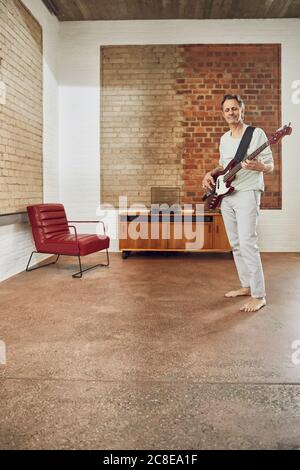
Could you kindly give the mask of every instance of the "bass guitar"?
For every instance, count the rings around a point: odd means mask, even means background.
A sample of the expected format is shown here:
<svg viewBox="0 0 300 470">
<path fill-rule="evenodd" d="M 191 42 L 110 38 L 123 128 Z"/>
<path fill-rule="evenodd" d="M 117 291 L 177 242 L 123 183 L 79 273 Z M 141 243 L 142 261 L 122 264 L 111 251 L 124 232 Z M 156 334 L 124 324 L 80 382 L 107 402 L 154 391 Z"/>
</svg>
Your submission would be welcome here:
<svg viewBox="0 0 300 470">
<path fill-rule="evenodd" d="M 215 184 L 213 188 L 204 194 L 202 200 L 207 202 L 209 209 L 214 209 L 220 206 L 222 199 L 233 192 L 234 188 L 231 184 L 235 178 L 235 176 L 242 167 L 241 162 L 236 162 L 233 158 L 228 164 L 224 170 L 215 173 L 213 177 Z M 242 161 L 255 159 L 267 146 L 278 143 L 285 135 L 289 135 L 293 132 L 290 123 L 279 129 L 267 139 L 268 140 L 250 155 L 246 155 Z"/>
</svg>

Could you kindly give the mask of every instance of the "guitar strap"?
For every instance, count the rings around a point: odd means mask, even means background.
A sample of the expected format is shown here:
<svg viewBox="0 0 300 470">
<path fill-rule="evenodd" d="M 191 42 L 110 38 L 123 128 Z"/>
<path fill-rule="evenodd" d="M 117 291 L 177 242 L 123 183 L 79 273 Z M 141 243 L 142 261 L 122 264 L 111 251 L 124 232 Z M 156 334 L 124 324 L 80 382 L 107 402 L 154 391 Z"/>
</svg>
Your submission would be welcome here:
<svg viewBox="0 0 300 470">
<path fill-rule="evenodd" d="M 250 144 L 255 127 L 251 126 L 248 126 L 245 131 L 242 138 L 240 143 L 233 160 L 238 163 L 242 161 L 245 155 Z"/>
</svg>

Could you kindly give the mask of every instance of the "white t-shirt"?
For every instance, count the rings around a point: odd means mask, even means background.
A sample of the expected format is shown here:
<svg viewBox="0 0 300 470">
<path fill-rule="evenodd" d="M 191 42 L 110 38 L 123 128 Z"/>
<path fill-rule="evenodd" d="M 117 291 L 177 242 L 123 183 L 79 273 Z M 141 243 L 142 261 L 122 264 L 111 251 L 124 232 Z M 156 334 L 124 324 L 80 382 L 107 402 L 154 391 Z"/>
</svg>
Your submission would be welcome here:
<svg viewBox="0 0 300 470">
<path fill-rule="evenodd" d="M 249 190 L 257 190 L 264 191 L 264 185 L 263 172 L 241 169 L 237 172 L 235 179 L 232 181 L 232 185 L 235 189 L 244 191 Z M 220 155 L 219 165 L 221 165 L 224 169 L 233 158 L 234 158 L 242 137 L 238 138 L 232 138 L 230 130 L 221 137 L 219 149 Z M 247 151 L 247 155 L 249 155 L 258 149 L 263 144 L 267 141 L 267 137 L 264 131 L 260 128 L 255 128 L 250 144 Z M 265 164 L 274 164 L 271 148 L 268 145 L 256 158 L 257 160 Z M 244 131 L 249 126 L 244 124 Z"/>
</svg>

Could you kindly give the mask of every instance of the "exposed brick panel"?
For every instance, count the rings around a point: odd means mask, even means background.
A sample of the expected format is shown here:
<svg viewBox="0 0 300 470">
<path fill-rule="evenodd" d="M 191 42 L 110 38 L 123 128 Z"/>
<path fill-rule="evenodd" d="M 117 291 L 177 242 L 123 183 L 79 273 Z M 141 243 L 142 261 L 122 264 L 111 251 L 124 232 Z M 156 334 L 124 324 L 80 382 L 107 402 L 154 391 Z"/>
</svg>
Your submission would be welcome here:
<svg viewBox="0 0 300 470">
<path fill-rule="evenodd" d="M 41 202 L 43 197 L 42 168 L 42 135 L 43 117 L 42 94 L 42 31 L 40 26 L 19 0 L 0 0 L 0 80 L 6 84 L 6 103 L 0 106 L 0 214 L 24 211 L 27 204 Z"/>
<path fill-rule="evenodd" d="M 261 127 L 269 134 L 280 126 L 280 46 L 275 44 L 245 45 L 134 46 L 102 47 L 101 152 L 101 201 L 117 205 L 119 195 L 126 194 L 130 204 L 140 202 L 149 205 L 151 186 L 181 186 L 182 203 L 201 203 L 202 196 L 201 181 L 206 171 L 217 165 L 219 157 L 218 148 L 221 135 L 228 130 L 221 115 L 220 102 L 224 94 L 229 92 L 241 94 L 246 103 L 246 123 Z M 273 148 L 276 169 L 274 175 L 265 177 L 266 187 L 262 208 L 281 208 L 281 159 L 280 144 Z"/>
</svg>

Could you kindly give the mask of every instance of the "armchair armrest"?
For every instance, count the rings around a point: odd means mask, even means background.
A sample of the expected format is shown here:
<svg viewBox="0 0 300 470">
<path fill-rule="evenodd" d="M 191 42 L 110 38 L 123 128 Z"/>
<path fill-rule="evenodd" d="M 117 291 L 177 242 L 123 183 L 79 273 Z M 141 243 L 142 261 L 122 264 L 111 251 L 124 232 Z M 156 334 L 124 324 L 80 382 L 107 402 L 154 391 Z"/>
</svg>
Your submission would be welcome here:
<svg viewBox="0 0 300 470">
<path fill-rule="evenodd" d="M 79 252 L 79 246 L 78 241 L 77 230 L 75 226 L 73 225 L 69 225 L 68 223 L 68 227 L 71 228 L 75 229 L 74 230 L 75 238 L 78 248 L 78 254 Z"/>
<path fill-rule="evenodd" d="M 93 223 L 98 224 L 96 223 L 101 223 L 103 226 L 104 235 L 106 235 L 105 226 L 104 222 L 100 220 L 88 221 L 90 220 L 81 220 L 75 221 L 77 220 L 73 221 L 75 220 L 71 221 L 67 221 L 69 222 L 74 223 Z"/>
</svg>

